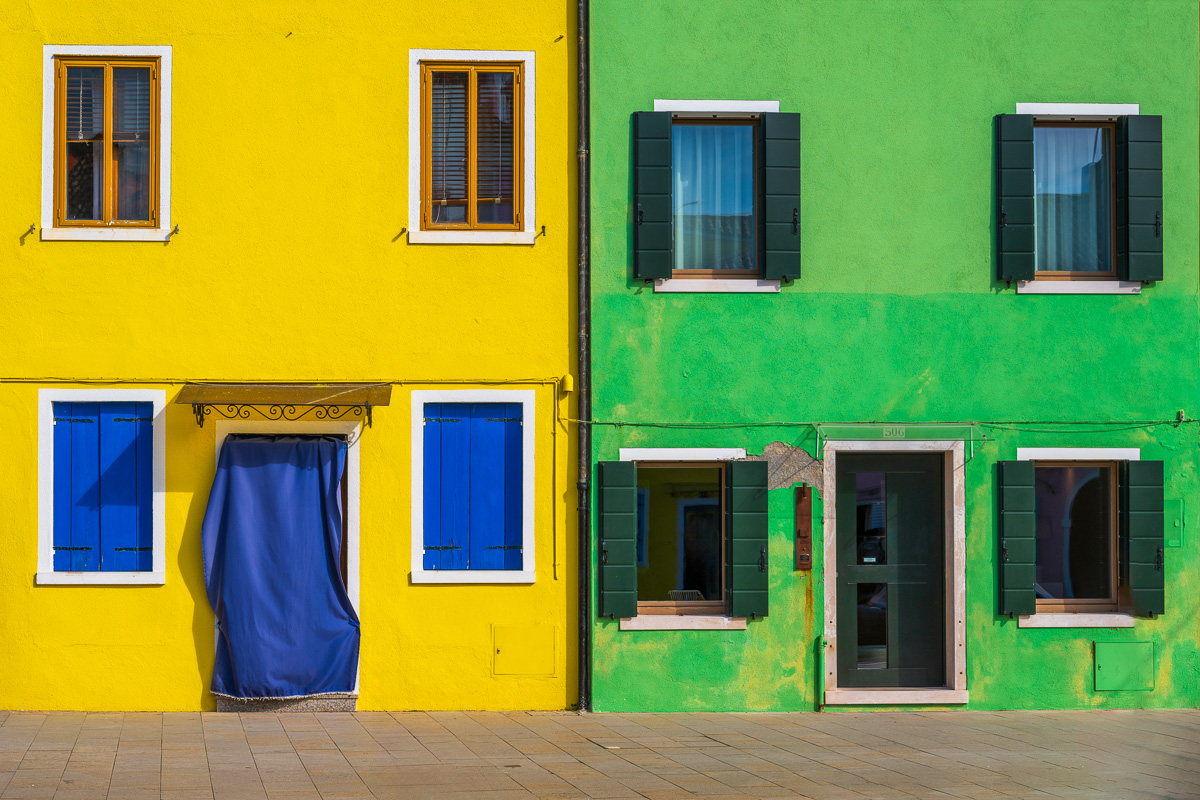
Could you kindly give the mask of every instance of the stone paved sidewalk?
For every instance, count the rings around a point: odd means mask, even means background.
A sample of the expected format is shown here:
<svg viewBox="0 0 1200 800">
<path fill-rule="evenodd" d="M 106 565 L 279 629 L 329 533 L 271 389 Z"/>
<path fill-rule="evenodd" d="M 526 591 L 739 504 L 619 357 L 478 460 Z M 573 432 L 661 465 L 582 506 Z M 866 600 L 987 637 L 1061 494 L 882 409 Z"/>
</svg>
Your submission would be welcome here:
<svg viewBox="0 0 1200 800">
<path fill-rule="evenodd" d="M 0 713 L 0 798 L 115 799 L 270 798 L 274 800 L 385 798 L 507 800 L 511 798 L 815 798 L 1181 798 L 1200 798 L 1200 711 L 737 714 L 413 713 L 291 714 Z"/>
</svg>

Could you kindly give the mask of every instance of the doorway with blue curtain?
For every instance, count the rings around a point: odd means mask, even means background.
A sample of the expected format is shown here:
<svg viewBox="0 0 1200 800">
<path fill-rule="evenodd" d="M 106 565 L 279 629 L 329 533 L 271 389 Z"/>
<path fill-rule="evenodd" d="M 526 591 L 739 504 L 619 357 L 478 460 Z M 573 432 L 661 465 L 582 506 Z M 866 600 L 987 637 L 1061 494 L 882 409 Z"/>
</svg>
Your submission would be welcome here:
<svg viewBox="0 0 1200 800">
<path fill-rule="evenodd" d="M 360 638 L 358 617 L 350 594 L 347 445 L 345 436 L 249 433 L 228 435 L 223 441 L 202 530 L 206 590 L 217 621 L 216 655 L 211 690 L 216 696 L 238 700 L 276 700 L 350 694 L 355 691 Z"/>
</svg>

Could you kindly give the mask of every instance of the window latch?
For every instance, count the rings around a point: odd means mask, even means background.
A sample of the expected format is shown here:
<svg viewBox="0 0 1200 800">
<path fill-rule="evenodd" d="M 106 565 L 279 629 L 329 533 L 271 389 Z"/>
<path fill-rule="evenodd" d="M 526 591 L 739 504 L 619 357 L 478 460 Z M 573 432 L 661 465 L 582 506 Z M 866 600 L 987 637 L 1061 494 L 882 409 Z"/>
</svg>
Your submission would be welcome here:
<svg viewBox="0 0 1200 800">
<path fill-rule="evenodd" d="M 1164 565 L 1164 551 L 1161 545 L 1157 550 L 1155 565 L 1155 571 L 1162 572 Z"/>
<path fill-rule="evenodd" d="M 765 544 L 761 548 L 760 553 L 759 564 L 758 564 L 760 572 L 766 572 L 767 548 Z"/>
<path fill-rule="evenodd" d="M 642 207 L 640 203 L 637 203 L 637 224 L 639 225 L 643 224 L 644 218 Z"/>
<path fill-rule="evenodd" d="M 1161 210 L 1156 212 L 1155 227 L 1155 238 L 1162 238 L 1162 214 Z"/>
<path fill-rule="evenodd" d="M 792 235 L 798 235 L 799 220 L 798 213 L 798 208 L 793 208 L 792 225 Z"/>
</svg>

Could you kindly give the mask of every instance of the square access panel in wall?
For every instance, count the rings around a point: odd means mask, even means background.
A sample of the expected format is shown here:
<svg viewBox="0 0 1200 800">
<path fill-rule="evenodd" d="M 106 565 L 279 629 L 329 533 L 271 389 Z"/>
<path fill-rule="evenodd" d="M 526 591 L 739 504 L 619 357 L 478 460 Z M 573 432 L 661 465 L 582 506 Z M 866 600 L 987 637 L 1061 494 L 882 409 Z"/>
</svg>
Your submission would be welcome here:
<svg viewBox="0 0 1200 800">
<path fill-rule="evenodd" d="M 555 626 L 548 624 L 526 624 L 522 625 L 495 625 L 493 631 L 493 671 L 495 675 L 551 676 L 555 672 Z"/>
<path fill-rule="evenodd" d="M 1100 691 L 1153 691 L 1155 682 L 1154 647 L 1152 642 L 1094 642 L 1094 658 L 1095 690 Z"/>
</svg>

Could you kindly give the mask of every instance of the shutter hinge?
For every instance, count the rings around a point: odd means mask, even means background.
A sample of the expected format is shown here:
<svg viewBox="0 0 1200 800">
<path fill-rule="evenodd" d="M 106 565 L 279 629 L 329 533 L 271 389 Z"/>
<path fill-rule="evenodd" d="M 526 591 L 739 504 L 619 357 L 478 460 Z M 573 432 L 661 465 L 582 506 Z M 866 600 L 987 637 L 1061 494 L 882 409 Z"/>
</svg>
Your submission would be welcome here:
<svg viewBox="0 0 1200 800">
<path fill-rule="evenodd" d="M 1000 212 L 1000 219 L 999 223 L 1001 227 L 1006 227 L 1006 212 L 1002 205 Z"/>
<path fill-rule="evenodd" d="M 1161 238 L 1163 229 L 1162 212 L 1160 211 L 1156 211 L 1155 228 L 1155 238 Z"/>
<path fill-rule="evenodd" d="M 53 549 L 56 551 L 90 551 L 94 548 L 90 547 L 78 547 L 62 546 L 64 547 L 55 546 Z"/>
<path fill-rule="evenodd" d="M 522 550 L 522 546 L 489 546 L 484 549 L 493 550 L 491 549 L 508 550 Z"/>
<path fill-rule="evenodd" d="M 1007 547 L 1002 545 L 1001 552 L 1002 558 L 1002 562 L 1007 563 L 1009 559 Z"/>
<path fill-rule="evenodd" d="M 153 422 L 153 418 L 147 418 L 134 417 L 130 418 L 114 418 L 114 422 Z"/>
<path fill-rule="evenodd" d="M 114 552 L 151 552 L 153 548 L 149 547 L 132 547 L 128 548 L 114 548 Z"/>
<path fill-rule="evenodd" d="M 643 224 L 644 220 L 644 216 L 642 207 L 642 203 L 638 203 L 636 213 L 636 221 L 638 225 Z"/>
<path fill-rule="evenodd" d="M 485 421 L 494 422 L 520 422 L 523 420 L 520 418 L 485 418 L 484 422 Z"/>
<path fill-rule="evenodd" d="M 75 423 L 93 423 L 96 421 L 91 418 L 63 418 L 55 417 L 54 420 L 56 424 L 59 420 L 60 421 Z"/>
<path fill-rule="evenodd" d="M 762 544 L 760 552 L 759 564 L 758 564 L 760 572 L 766 572 L 767 564 L 767 546 Z"/>
<path fill-rule="evenodd" d="M 794 236 L 798 234 L 799 225 L 798 208 L 793 208 L 792 227 L 792 233 Z"/>
<path fill-rule="evenodd" d="M 608 553 L 605 541 L 601 541 L 600 556 L 600 564 L 608 564 Z"/>
<path fill-rule="evenodd" d="M 427 546 L 423 548 L 426 551 L 441 551 L 462 550 L 461 546 Z"/>
<path fill-rule="evenodd" d="M 1164 565 L 1164 551 L 1163 546 L 1158 546 L 1155 564 L 1155 571 L 1162 572 Z"/>
</svg>

